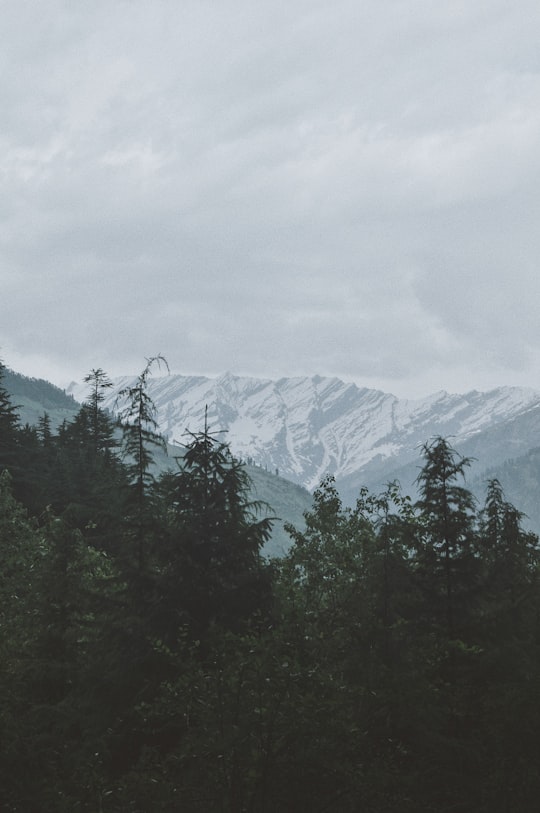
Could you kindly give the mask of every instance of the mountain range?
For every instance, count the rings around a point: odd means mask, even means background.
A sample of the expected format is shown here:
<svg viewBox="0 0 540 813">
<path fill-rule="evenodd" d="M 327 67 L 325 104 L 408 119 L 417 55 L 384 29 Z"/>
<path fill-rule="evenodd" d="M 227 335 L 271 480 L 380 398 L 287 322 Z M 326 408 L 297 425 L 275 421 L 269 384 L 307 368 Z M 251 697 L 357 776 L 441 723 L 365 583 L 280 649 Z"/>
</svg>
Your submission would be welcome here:
<svg viewBox="0 0 540 813">
<path fill-rule="evenodd" d="M 274 517 L 271 539 L 264 544 L 263 553 L 268 556 L 279 556 L 290 547 L 291 541 L 289 534 L 285 530 L 285 524 L 290 523 L 301 529 L 304 524 L 304 513 L 310 509 L 312 504 L 312 495 L 305 489 L 256 464 L 252 460 L 246 467 L 251 485 L 249 499 L 264 502 L 267 506 L 267 513 Z M 26 377 L 8 368 L 4 368 L 3 384 L 17 410 L 21 425 L 37 425 L 39 420 L 47 412 L 54 430 L 64 421 L 71 422 L 81 407 L 79 402 L 85 400 L 88 394 L 85 387 L 78 387 L 80 401 L 74 399 L 72 395 L 43 379 Z M 154 471 L 157 476 L 164 471 L 176 467 L 175 457 L 181 456 L 183 450 L 169 444 L 165 454 L 156 448 Z"/>
<path fill-rule="evenodd" d="M 414 493 L 414 482 L 418 473 L 421 446 L 435 436 L 446 436 L 459 452 L 474 459 L 469 471 L 469 484 L 481 493 L 485 476 L 496 476 L 498 470 L 540 446 L 540 392 L 528 388 L 502 387 L 486 392 L 472 391 L 465 394 L 452 394 L 442 391 L 418 400 L 405 400 L 381 391 L 365 388 L 338 379 L 318 376 L 290 378 L 275 380 L 241 377 L 228 373 L 216 378 L 176 375 L 162 376 L 148 379 L 149 393 L 157 406 L 159 427 L 170 443 L 179 444 L 186 441 L 186 433 L 201 430 L 206 417 L 210 430 L 223 432 L 235 456 L 312 490 L 329 474 L 334 476 L 344 501 L 353 503 L 361 485 L 378 490 L 391 480 L 399 478 L 405 492 Z M 118 391 L 134 383 L 135 378 L 123 377 L 116 380 L 104 404 L 111 409 L 117 407 Z M 72 385 L 67 391 L 81 401 L 86 391 L 81 385 Z"/>
<path fill-rule="evenodd" d="M 316 376 L 274 380 L 242 377 L 227 373 L 218 377 L 172 375 L 148 378 L 149 393 L 157 406 L 159 427 L 171 446 L 171 454 L 207 421 L 209 429 L 228 441 L 234 454 L 246 463 L 258 497 L 268 501 L 283 519 L 298 523 L 311 501 L 309 494 L 327 474 L 334 475 L 343 500 L 352 505 L 362 485 L 379 492 L 390 480 L 399 479 L 405 492 L 414 496 L 422 445 L 437 435 L 445 436 L 460 453 L 472 458 L 466 485 L 483 501 L 486 479 L 498 476 L 510 501 L 527 514 L 529 527 L 540 532 L 540 392 L 526 388 L 502 387 L 486 392 L 473 391 L 465 394 L 436 393 L 420 400 L 402 400 L 393 395 L 331 378 Z M 21 405 L 22 422 L 35 423 L 44 410 L 52 414 L 55 423 L 73 414 L 88 394 L 85 384 L 71 384 L 64 393 L 46 381 L 27 379 L 9 371 L 6 383 L 13 394 L 14 402 Z M 119 391 L 135 383 L 136 377 L 115 378 L 104 405 L 113 411 L 122 405 L 117 401 Z M 286 544 L 286 536 L 279 531 L 278 547 Z"/>
</svg>

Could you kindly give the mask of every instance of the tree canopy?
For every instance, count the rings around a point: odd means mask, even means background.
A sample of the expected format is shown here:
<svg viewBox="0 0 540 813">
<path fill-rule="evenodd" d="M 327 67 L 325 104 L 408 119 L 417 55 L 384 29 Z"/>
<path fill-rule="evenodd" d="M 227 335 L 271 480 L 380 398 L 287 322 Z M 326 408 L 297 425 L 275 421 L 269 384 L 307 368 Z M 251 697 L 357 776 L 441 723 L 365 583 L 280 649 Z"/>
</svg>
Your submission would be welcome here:
<svg viewBox="0 0 540 813">
<path fill-rule="evenodd" d="M 0 808 L 11 813 L 97 813 L 299 813 L 350 813 L 531 812 L 537 809 L 540 792 L 540 602 L 538 537 L 524 529 L 522 513 L 507 500 L 498 480 L 487 482 L 485 503 L 477 506 L 466 484 L 467 463 L 444 438 L 433 438 L 423 446 L 416 502 L 392 482 L 379 495 L 362 488 L 354 506 L 344 506 L 332 477 L 320 483 L 302 528 L 288 527 L 292 545 L 287 555 L 269 562 L 260 552 L 272 529 L 272 510 L 250 496 L 248 475 L 219 433 L 204 425 L 187 434 L 185 445 L 167 473 L 156 478 L 151 456 L 162 442 L 147 380 L 157 356 L 122 394 L 121 425 L 102 407 L 110 381 L 101 367 L 88 373 L 89 395 L 76 416 L 54 432 L 45 414 L 37 427 L 22 427 L 0 379 Z"/>
</svg>

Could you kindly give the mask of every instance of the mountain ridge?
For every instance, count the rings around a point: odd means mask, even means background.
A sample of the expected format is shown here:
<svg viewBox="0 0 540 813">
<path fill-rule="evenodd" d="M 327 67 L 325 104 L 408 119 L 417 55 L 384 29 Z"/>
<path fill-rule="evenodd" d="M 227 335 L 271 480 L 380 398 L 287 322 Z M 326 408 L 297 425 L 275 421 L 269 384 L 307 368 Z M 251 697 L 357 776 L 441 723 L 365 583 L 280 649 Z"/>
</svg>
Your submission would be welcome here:
<svg viewBox="0 0 540 813">
<path fill-rule="evenodd" d="M 460 453 L 473 459 L 465 483 L 482 503 L 487 479 L 498 477 L 509 499 L 527 513 L 526 523 L 533 531 L 540 532 L 540 394 L 531 388 L 505 386 L 484 392 L 475 389 L 462 395 L 440 391 L 420 399 L 400 399 L 393 395 L 322 376 L 270 379 L 254 379 L 226 373 L 214 379 L 203 376 L 169 376 L 149 379 L 151 394 L 158 402 L 161 429 L 178 443 L 187 442 L 186 431 L 199 431 L 204 425 L 206 404 L 210 404 L 210 421 L 212 430 L 230 429 L 227 435 L 219 435 L 231 442 L 232 453 L 241 458 L 256 481 L 258 496 L 279 500 L 278 515 L 296 524 L 301 523 L 302 510 L 309 510 L 311 503 L 308 492 L 290 492 L 297 485 L 302 488 L 302 468 L 309 470 L 311 491 L 325 474 L 333 474 L 344 503 L 354 505 L 361 487 L 366 486 L 374 493 L 381 491 L 389 481 L 400 480 L 403 492 L 415 497 L 415 481 L 421 465 L 421 446 L 437 435 L 444 435 Z M 55 425 L 72 417 L 90 392 L 85 384 L 71 384 L 67 393 L 42 379 L 29 379 L 10 370 L 6 382 L 23 421 L 35 424 L 47 410 Z M 113 408 L 118 390 L 136 381 L 135 375 L 116 379 L 114 391 L 107 402 Z M 278 548 L 287 547 L 287 538 L 280 524 Z M 286 390 L 294 402 L 288 404 L 280 390 Z M 169 466 L 176 450 L 172 447 L 169 460 L 161 465 Z M 357 413 L 358 401 L 362 401 L 365 413 Z M 291 413 L 297 424 L 291 427 Z"/>
<path fill-rule="evenodd" d="M 312 491 L 328 473 L 346 485 L 350 479 L 356 484 L 365 474 L 366 484 L 379 479 L 376 473 L 387 474 L 418 458 L 421 445 L 437 434 L 449 437 L 458 449 L 488 435 L 495 429 L 540 413 L 540 392 L 530 388 L 504 386 L 484 392 L 473 390 L 462 395 L 440 391 L 419 399 L 401 399 L 391 394 L 371 389 L 333 377 L 314 376 L 273 379 L 236 376 L 227 372 L 215 378 L 177 374 L 148 378 L 148 390 L 157 407 L 159 429 L 171 443 L 182 444 L 186 431 L 197 431 L 203 426 L 206 413 L 210 430 L 224 431 L 233 453 L 241 459 L 249 459 Z M 123 377 L 115 380 L 105 402 L 105 407 L 114 408 L 119 390 L 135 382 L 136 377 Z M 535 430 L 524 451 L 540 443 L 540 424 Z M 77 398 L 83 397 L 84 388 L 76 384 L 67 390 Z M 487 467 L 497 460 L 491 453 L 483 464 Z"/>
</svg>

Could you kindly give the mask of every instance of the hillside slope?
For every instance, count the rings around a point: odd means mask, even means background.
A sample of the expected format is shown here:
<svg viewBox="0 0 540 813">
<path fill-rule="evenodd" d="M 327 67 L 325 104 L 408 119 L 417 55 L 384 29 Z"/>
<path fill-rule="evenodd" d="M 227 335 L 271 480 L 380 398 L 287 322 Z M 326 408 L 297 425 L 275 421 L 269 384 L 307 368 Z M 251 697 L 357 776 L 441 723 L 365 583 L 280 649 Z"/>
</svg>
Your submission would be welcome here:
<svg viewBox="0 0 540 813">
<path fill-rule="evenodd" d="M 203 426 L 207 409 L 210 429 L 225 430 L 233 453 L 270 471 L 278 471 L 282 476 L 311 490 L 328 474 L 334 475 L 347 501 L 352 501 L 360 486 L 378 487 L 402 472 L 408 473 L 402 484 L 408 489 L 415 478 L 422 444 L 437 435 L 448 437 L 459 450 L 478 459 L 478 467 L 483 469 L 516 457 L 540 444 L 540 393 L 531 389 L 504 387 L 485 393 L 474 391 L 462 395 L 440 392 L 416 401 L 401 400 L 390 394 L 364 388 L 332 378 L 313 377 L 272 380 L 241 377 L 226 374 L 216 379 L 176 375 L 149 379 L 149 391 L 158 408 L 160 429 L 171 442 L 183 442 L 186 430 L 197 431 Z M 133 382 L 129 377 L 116 380 L 107 403 L 112 409 L 115 405 L 118 391 Z M 73 387 L 70 391 L 78 397 L 81 388 Z"/>
<path fill-rule="evenodd" d="M 252 462 L 245 465 L 252 484 L 250 499 L 268 504 L 267 514 L 276 517 L 273 527 L 272 536 L 263 551 L 266 556 L 282 555 L 291 544 L 290 536 L 284 531 L 284 523 L 291 523 L 301 529 L 304 525 L 303 513 L 311 508 L 312 502 L 311 494 L 304 488 L 260 467 Z M 70 421 L 80 408 L 80 403 L 71 395 L 42 379 L 28 378 L 6 368 L 3 382 L 13 404 L 17 406 L 22 424 L 36 425 L 45 412 L 49 415 L 53 429 L 57 428 L 64 420 Z M 176 467 L 175 456 L 181 456 L 183 448 L 168 444 L 167 454 L 156 450 L 156 474 Z M 87 396 L 87 386 L 81 385 L 78 389 L 78 395 L 81 401 Z"/>
<path fill-rule="evenodd" d="M 10 395 L 12 402 L 18 409 L 22 424 L 36 425 L 39 419 L 46 412 L 51 420 L 51 425 L 55 428 L 64 420 L 70 420 L 76 413 L 81 405 L 73 397 L 44 379 L 29 378 L 6 368 L 4 372 L 3 386 Z"/>
</svg>

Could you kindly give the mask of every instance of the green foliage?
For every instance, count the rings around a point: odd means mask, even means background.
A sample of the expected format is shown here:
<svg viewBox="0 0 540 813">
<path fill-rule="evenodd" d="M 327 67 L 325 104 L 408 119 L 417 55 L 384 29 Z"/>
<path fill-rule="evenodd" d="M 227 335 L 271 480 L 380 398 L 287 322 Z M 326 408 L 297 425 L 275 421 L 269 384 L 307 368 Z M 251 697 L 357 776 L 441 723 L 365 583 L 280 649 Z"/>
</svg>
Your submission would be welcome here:
<svg viewBox="0 0 540 813">
<path fill-rule="evenodd" d="M 96 456 L 103 452 L 107 456 L 118 444 L 114 436 L 114 425 L 109 415 L 103 410 L 102 406 L 106 391 L 112 387 L 112 382 L 101 368 L 91 370 L 84 379 L 85 383 L 89 384 L 91 388 L 90 395 L 85 404 L 88 414 L 92 439 L 93 451 Z"/>
<path fill-rule="evenodd" d="M 160 587 L 166 617 L 187 620 L 200 635 L 209 624 L 220 623 L 231 626 L 264 606 L 269 587 L 259 552 L 271 533 L 271 518 L 258 516 L 266 507 L 249 499 L 249 480 L 243 466 L 234 459 L 227 444 L 221 442 L 209 432 L 206 424 L 204 430 L 193 434 L 178 465 L 177 473 L 168 473 L 161 478 L 160 489 L 166 507 L 166 531 L 159 549 L 161 578 Z"/>
<path fill-rule="evenodd" d="M 451 447 L 446 439 L 438 437 L 423 447 L 424 465 L 417 479 L 420 493 L 417 508 L 422 512 L 424 535 L 420 557 L 425 590 L 430 593 L 430 604 L 433 611 L 432 618 L 435 623 L 445 623 L 450 638 L 462 632 L 467 623 L 467 614 L 477 583 L 477 561 L 474 548 L 474 514 L 475 502 L 471 493 L 460 482 L 465 476 L 465 471 L 471 460 L 462 457 Z"/>
<path fill-rule="evenodd" d="M 489 482 L 484 506 L 479 511 L 463 481 L 469 460 L 459 457 L 443 437 L 424 446 L 419 500 L 414 506 L 394 482 L 378 495 L 362 489 L 353 508 L 344 507 L 331 477 L 322 482 L 301 525 L 287 528 L 292 542 L 286 556 L 268 563 L 260 557 L 272 524 L 265 506 L 252 499 L 246 470 L 207 426 L 190 436 L 175 470 L 154 481 L 150 464 L 159 443 L 155 410 L 146 383 L 156 356 L 125 394 L 123 438 L 102 406 L 110 381 L 100 368 L 87 375 L 91 395 L 76 415 L 55 430 L 45 414 L 36 428 L 21 427 L 7 394 L 0 387 L 0 428 L 7 471 L 0 473 L 0 805 L 8 813 L 128 813 L 196 813 L 401 812 L 407 813 L 536 811 L 540 792 L 540 602 L 537 537 L 523 529 L 523 515 L 508 501 L 498 480 Z"/>
<path fill-rule="evenodd" d="M 18 438 L 17 431 L 19 427 L 19 419 L 16 406 L 12 404 L 11 399 L 7 391 L 3 385 L 3 380 L 5 376 L 5 367 L 0 360 L 0 472 L 5 468 L 13 469 L 17 464 L 17 452 Z"/>
<path fill-rule="evenodd" d="M 0 719 L 4 734 L 0 748 L 1 782 L 0 796 L 3 810 L 32 810 L 53 811 L 74 809 L 76 789 L 72 783 L 73 775 L 86 758 L 92 742 L 83 735 L 91 726 L 91 717 L 84 718 L 85 698 L 80 689 L 90 661 L 92 648 L 97 646 L 101 630 L 107 621 L 100 611 L 107 593 L 111 570 L 107 560 L 85 545 L 80 534 L 71 530 L 59 519 L 49 515 L 42 527 L 28 519 L 24 510 L 11 496 L 8 475 L 0 477 L 0 550 L 1 564 L 0 603 L 0 646 L 2 651 Z"/>
<path fill-rule="evenodd" d="M 147 364 L 138 377 L 135 384 L 118 392 L 118 404 L 126 404 L 119 410 L 124 436 L 124 451 L 129 461 L 128 468 L 132 482 L 135 501 L 139 511 L 142 511 L 147 489 L 153 482 L 151 467 L 153 460 L 152 447 L 165 448 L 165 442 L 157 431 L 156 408 L 147 388 L 149 378 L 153 366 L 167 365 L 166 359 L 160 355 L 147 359 Z"/>
<path fill-rule="evenodd" d="M 16 373 L 12 370 L 4 368 L 4 380 L 6 388 L 18 402 L 26 399 L 39 404 L 48 410 L 63 409 L 75 412 L 78 406 L 73 397 L 44 379 L 30 378 Z"/>
<path fill-rule="evenodd" d="M 55 430 L 63 420 L 70 420 L 76 413 L 79 406 L 72 396 L 68 395 L 64 391 L 44 380 L 27 377 L 16 373 L 8 368 L 4 368 L 3 383 L 17 409 L 21 424 L 35 425 L 45 410 L 50 417 L 51 423 Z"/>
</svg>

